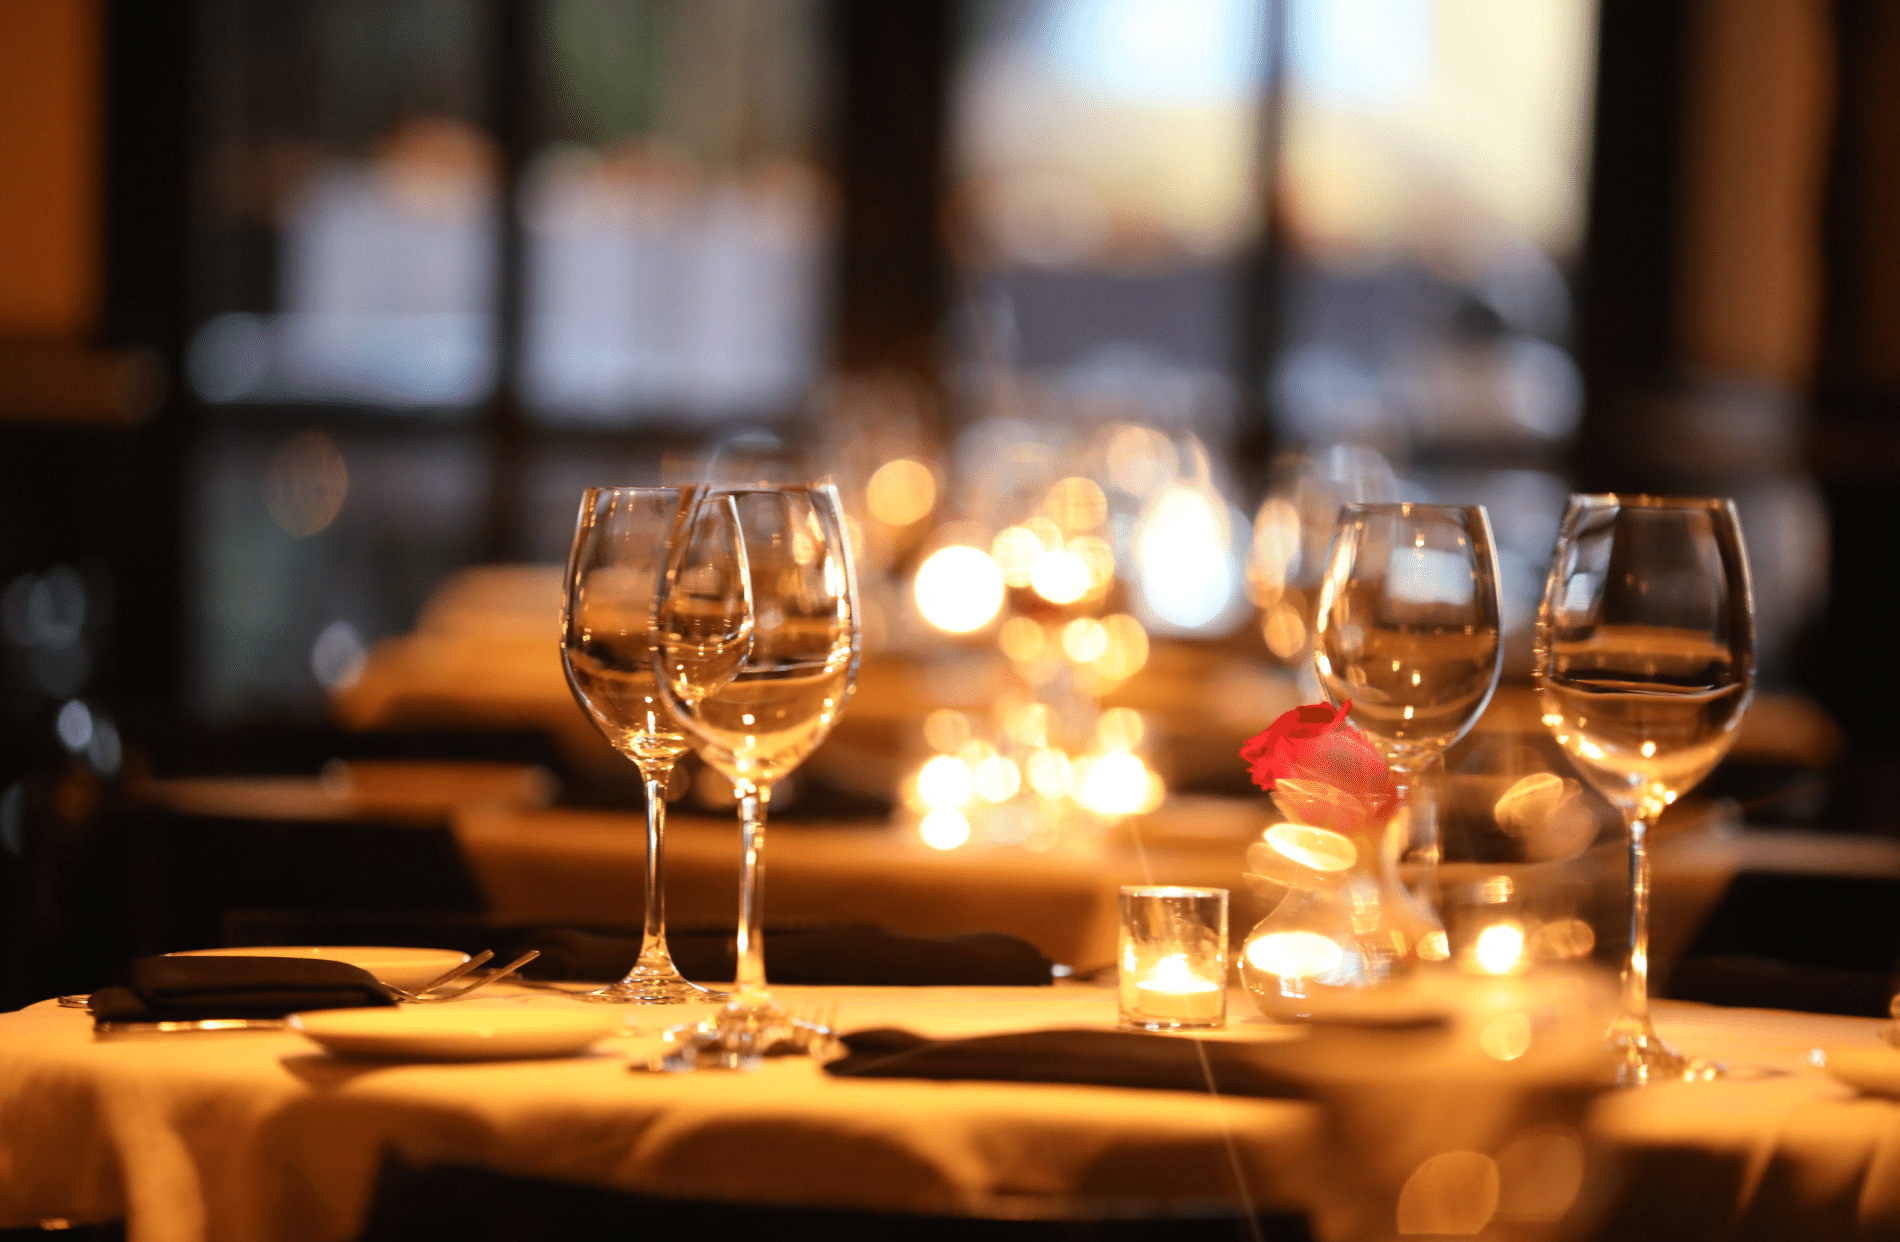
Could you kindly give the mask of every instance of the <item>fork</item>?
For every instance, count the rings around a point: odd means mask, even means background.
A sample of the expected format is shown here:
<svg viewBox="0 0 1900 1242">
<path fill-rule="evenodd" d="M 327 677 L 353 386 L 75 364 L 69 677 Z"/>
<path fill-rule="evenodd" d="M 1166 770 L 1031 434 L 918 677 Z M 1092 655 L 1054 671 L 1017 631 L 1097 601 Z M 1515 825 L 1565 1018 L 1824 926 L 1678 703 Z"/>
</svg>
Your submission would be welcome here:
<svg viewBox="0 0 1900 1242">
<path fill-rule="evenodd" d="M 539 950 L 528 950 L 505 966 L 446 994 L 430 995 L 432 991 L 447 982 L 452 982 L 493 956 L 488 950 L 448 975 L 412 992 L 397 988 L 390 988 L 402 1001 L 418 1004 L 442 1003 L 463 998 L 507 977 L 540 955 Z"/>
</svg>

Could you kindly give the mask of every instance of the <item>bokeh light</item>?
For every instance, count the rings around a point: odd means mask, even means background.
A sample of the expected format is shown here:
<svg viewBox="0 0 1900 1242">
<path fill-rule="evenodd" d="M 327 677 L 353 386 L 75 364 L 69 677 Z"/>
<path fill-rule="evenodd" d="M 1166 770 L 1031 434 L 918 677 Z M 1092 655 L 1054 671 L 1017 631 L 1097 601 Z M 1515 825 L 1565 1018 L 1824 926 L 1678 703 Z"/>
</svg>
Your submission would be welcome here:
<svg viewBox="0 0 1900 1242">
<path fill-rule="evenodd" d="M 1136 755 L 1122 752 L 1095 757 L 1081 766 L 1080 777 L 1075 783 L 1075 799 L 1096 814 L 1112 817 L 1139 813 L 1153 809 L 1160 801 L 1160 784 Z"/>
<path fill-rule="evenodd" d="M 265 479 L 268 512 L 280 528 L 294 537 L 303 538 L 317 534 L 329 526 L 340 513 L 349 491 L 348 473 L 342 453 L 329 436 L 313 428 L 293 436 L 277 449 L 266 464 Z"/>
<path fill-rule="evenodd" d="M 1104 654 L 1108 645 L 1108 633 L 1102 623 L 1092 618 L 1076 618 L 1067 624 L 1062 630 L 1062 648 L 1069 658 L 1077 663 L 1085 664 L 1093 662 Z"/>
<path fill-rule="evenodd" d="M 1524 960 L 1525 936 L 1522 927 L 1516 923 L 1507 921 L 1493 924 L 1484 928 L 1477 938 L 1472 951 L 1475 963 L 1482 971 L 1492 974 L 1508 974 L 1518 969 Z"/>
<path fill-rule="evenodd" d="M 1146 664 L 1149 653 L 1149 644 L 1146 630 L 1135 617 L 1125 614 L 1115 614 L 1103 619 L 1102 624 L 1108 638 L 1107 647 L 1093 665 L 1098 673 L 1115 680 L 1124 680 L 1140 670 Z"/>
<path fill-rule="evenodd" d="M 960 758 L 950 755 L 938 755 L 927 761 L 916 776 L 917 798 L 925 805 L 935 809 L 957 808 L 968 802 L 974 790 L 974 781 L 969 766 Z"/>
<path fill-rule="evenodd" d="M 1130 707 L 1115 707 L 1104 711 L 1098 719 L 1096 728 L 1098 741 L 1105 752 L 1125 752 L 1134 750 L 1142 741 L 1145 731 L 1145 724 L 1140 714 Z"/>
<path fill-rule="evenodd" d="M 1075 476 L 1061 480 L 1052 487 L 1044 503 L 1044 510 L 1050 519 L 1065 530 L 1078 533 L 1094 529 L 1104 521 L 1107 515 L 1107 501 L 1099 485 L 1089 478 Z"/>
<path fill-rule="evenodd" d="M 1090 568 L 1081 558 L 1066 550 L 1046 551 L 1037 557 L 1031 569 L 1031 584 L 1035 592 L 1050 602 L 1061 605 L 1071 604 L 1083 598 L 1089 591 L 1091 583 Z"/>
<path fill-rule="evenodd" d="M 1134 562 L 1143 600 L 1154 615 L 1166 623 L 1189 631 L 1214 625 L 1232 602 L 1237 577 L 1230 553 L 1228 520 L 1219 498 L 1194 487 L 1172 486 L 1161 491 L 1143 512 L 1134 536 Z"/>
<path fill-rule="evenodd" d="M 936 486 L 934 474 L 928 466 L 916 460 L 901 458 L 886 463 L 873 473 L 866 486 L 866 505 L 872 516 L 890 526 L 905 526 L 925 518 L 935 506 Z"/>
<path fill-rule="evenodd" d="M 999 532 L 992 541 L 991 554 L 1007 585 L 1018 588 L 1030 586 L 1033 563 L 1044 550 L 1043 544 L 1034 532 L 1023 526 L 1010 526 Z"/>
<path fill-rule="evenodd" d="M 968 718 L 961 711 L 946 708 L 933 711 L 924 719 L 924 738 L 932 749 L 946 755 L 955 754 L 971 739 L 971 726 Z"/>
<path fill-rule="evenodd" d="M 1004 623 L 1000 630 L 998 638 L 999 646 L 1006 656 L 1015 661 L 1025 662 L 1035 659 L 1047 648 L 1047 640 L 1042 627 L 1038 622 L 1026 617 L 1014 617 Z"/>
<path fill-rule="evenodd" d="M 936 551 L 919 567 L 914 588 L 915 599 L 923 615 L 932 625 L 951 633 L 967 633 L 981 628 L 995 617 L 1003 602 L 1004 581 L 994 561 L 980 549 L 954 544 Z"/>
<path fill-rule="evenodd" d="M 920 835 L 925 844 L 934 849 L 946 851 L 955 849 L 967 843 L 971 836 L 971 827 L 967 818 L 958 811 L 946 808 L 936 810 L 925 816 L 919 824 Z"/>
<path fill-rule="evenodd" d="M 977 793 L 986 801 L 993 803 L 1002 803 L 1013 797 L 1020 791 L 1022 783 L 1021 774 L 1016 764 L 1006 756 L 991 753 L 975 767 L 974 782 Z"/>
<path fill-rule="evenodd" d="M 1056 799 L 1066 796 L 1072 788 L 1072 764 L 1068 756 L 1059 750 L 1045 747 L 1032 753 L 1027 762 L 1027 776 L 1032 787 L 1045 798 Z"/>
<path fill-rule="evenodd" d="M 1487 1023 L 1479 1037 L 1480 1047 L 1488 1056 L 1500 1061 L 1516 1060 L 1529 1050 L 1532 1040 L 1532 1025 L 1524 1014 L 1513 1011 L 1500 1014 Z"/>
</svg>

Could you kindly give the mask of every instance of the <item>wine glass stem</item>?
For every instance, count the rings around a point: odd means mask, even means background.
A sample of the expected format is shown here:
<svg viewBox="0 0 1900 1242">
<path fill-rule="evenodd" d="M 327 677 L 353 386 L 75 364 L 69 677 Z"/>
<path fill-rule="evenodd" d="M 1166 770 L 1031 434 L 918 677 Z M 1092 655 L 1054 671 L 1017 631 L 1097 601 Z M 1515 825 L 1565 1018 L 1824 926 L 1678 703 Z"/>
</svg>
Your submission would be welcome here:
<svg viewBox="0 0 1900 1242">
<path fill-rule="evenodd" d="M 1618 1025 L 1641 1028 L 1646 1033 L 1649 1028 L 1648 998 L 1648 918 L 1651 882 L 1651 870 L 1647 847 L 1648 824 L 1638 812 L 1626 812 L 1629 843 L 1629 868 L 1631 895 L 1629 945 L 1622 978 L 1622 1012 Z"/>
<path fill-rule="evenodd" d="M 646 847 L 644 923 L 640 956 L 634 971 L 639 974 L 674 974 L 674 968 L 666 942 L 663 873 L 663 836 L 666 810 L 665 791 L 672 768 L 670 764 L 642 766 L 646 801 Z"/>
<path fill-rule="evenodd" d="M 739 921 L 736 940 L 736 973 L 734 993 L 727 1009 L 742 1011 L 769 1009 L 772 1003 L 766 983 L 761 920 L 763 875 L 762 851 L 765 841 L 769 787 L 760 786 L 740 799 L 742 826 L 742 864 Z"/>
</svg>

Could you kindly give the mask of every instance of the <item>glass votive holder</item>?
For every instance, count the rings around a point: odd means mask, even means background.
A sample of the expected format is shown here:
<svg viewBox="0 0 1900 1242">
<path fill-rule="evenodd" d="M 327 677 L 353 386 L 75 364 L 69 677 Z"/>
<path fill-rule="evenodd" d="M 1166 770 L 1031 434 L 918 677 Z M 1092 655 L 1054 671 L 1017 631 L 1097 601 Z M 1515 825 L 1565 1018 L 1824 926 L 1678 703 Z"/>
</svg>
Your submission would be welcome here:
<svg viewBox="0 0 1900 1242">
<path fill-rule="evenodd" d="M 1228 963 L 1228 893 L 1226 889 L 1164 886 L 1124 886 L 1120 891 L 1120 952 L 1119 991 L 1120 1025 L 1124 1028 L 1157 1031 L 1216 1029 L 1224 1025 Z"/>
</svg>

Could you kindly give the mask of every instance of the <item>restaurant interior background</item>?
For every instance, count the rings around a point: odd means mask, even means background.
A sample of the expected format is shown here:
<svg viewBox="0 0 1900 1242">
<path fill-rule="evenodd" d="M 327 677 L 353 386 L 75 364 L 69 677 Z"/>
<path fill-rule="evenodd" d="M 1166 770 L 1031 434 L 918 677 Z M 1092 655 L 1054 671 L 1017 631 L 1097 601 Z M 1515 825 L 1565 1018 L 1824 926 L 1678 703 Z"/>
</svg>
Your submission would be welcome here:
<svg viewBox="0 0 1900 1242">
<path fill-rule="evenodd" d="M 1527 698 L 1531 624 L 1565 494 L 1618 488 L 1735 497 L 1752 553 L 1762 689 L 1735 754 L 1686 811 L 1709 821 L 1892 836 L 1900 832 L 1890 604 L 1900 348 L 1900 10 L 1873 0 L 915 0 L 193 0 L 0 0 L 0 1004 L 86 987 L 154 935 L 153 778 L 336 774 L 332 761 L 431 760 L 538 764 L 568 804 L 635 808 L 639 795 L 560 688 L 553 607 L 582 486 L 686 481 L 778 441 L 837 478 L 854 526 L 864 598 L 866 662 L 857 702 L 783 817 L 892 824 L 938 850 L 1082 851 L 1131 833 L 1218 833 L 1220 799 L 1249 795 L 1238 743 L 1317 690 L 1308 667 L 1312 598 L 1336 505 L 1362 496 L 1485 503 L 1498 532 L 1506 626 L 1506 689 L 1448 765 L 1453 781 L 1515 774 L 1539 760 Z M 1014 624 L 1034 582 L 1020 540 L 1046 528 L 1112 581 L 1102 608 L 1057 630 Z M 685 781 L 682 807 L 719 811 L 717 781 Z M 338 909 L 367 909 L 379 882 L 361 870 Z M 962 765 L 949 790 L 920 778 L 934 754 Z M 392 892 L 429 860 L 389 856 Z M 295 904 L 261 878 L 248 904 Z M 304 867 L 287 837 L 265 869 Z"/>
</svg>

